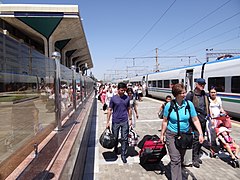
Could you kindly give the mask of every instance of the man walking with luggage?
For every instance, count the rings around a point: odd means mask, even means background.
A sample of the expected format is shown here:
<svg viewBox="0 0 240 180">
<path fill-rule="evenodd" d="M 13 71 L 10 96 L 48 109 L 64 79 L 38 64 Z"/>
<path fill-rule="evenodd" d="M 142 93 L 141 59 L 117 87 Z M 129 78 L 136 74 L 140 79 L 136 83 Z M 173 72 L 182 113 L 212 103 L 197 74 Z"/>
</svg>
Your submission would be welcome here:
<svg viewBox="0 0 240 180">
<path fill-rule="evenodd" d="M 193 159 L 192 165 L 197 168 L 199 168 L 202 163 L 201 159 L 200 158 L 200 151 L 202 146 L 203 145 L 199 143 L 199 136 L 204 136 L 204 133 L 206 129 L 206 121 L 208 113 L 208 107 L 209 103 L 208 102 L 208 98 L 204 90 L 205 84 L 206 84 L 205 79 L 201 78 L 197 78 L 195 82 L 196 82 L 194 91 L 191 91 L 187 94 L 186 99 L 192 101 L 196 110 L 198 118 L 200 122 L 203 134 L 199 134 L 193 124 L 191 124 L 192 129 L 194 133 L 193 146 L 193 152 L 192 150 L 193 155 Z"/>
<path fill-rule="evenodd" d="M 118 84 L 118 93 L 111 98 L 109 105 L 107 116 L 107 122 L 106 127 L 110 127 L 110 119 L 112 114 L 112 131 L 116 139 L 116 144 L 114 150 L 115 153 L 118 154 L 118 138 L 119 132 L 121 129 L 121 158 L 123 162 L 123 163 L 127 163 L 127 150 L 128 144 L 129 124 L 131 127 L 132 123 L 132 114 L 130 106 L 130 100 L 128 96 L 124 94 L 128 86 L 126 84 L 122 82 Z"/>
</svg>

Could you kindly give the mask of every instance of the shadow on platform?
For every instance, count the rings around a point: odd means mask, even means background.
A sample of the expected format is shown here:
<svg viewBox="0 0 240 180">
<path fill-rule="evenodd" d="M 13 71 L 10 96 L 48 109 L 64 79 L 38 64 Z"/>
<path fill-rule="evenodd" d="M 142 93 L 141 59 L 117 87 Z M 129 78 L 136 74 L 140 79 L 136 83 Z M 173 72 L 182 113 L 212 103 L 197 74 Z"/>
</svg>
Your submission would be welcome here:
<svg viewBox="0 0 240 180">
<path fill-rule="evenodd" d="M 170 162 L 169 164 L 165 166 L 162 162 L 162 160 L 160 163 L 154 164 L 144 164 L 138 163 L 147 171 L 152 171 L 157 174 L 160 175 L 165 175 L 167 178 L 168 179 L 170 180 L 171 179 L 170 168 Z"/>
<path fill-rule="evenodd" d="M 147 171 L 153 171 L 155 174 L 160 175 L 165 175 L 168 180 L 171 180 L 171 176 L 170 163 L 166 165 L 165 165 L 161 162 L 158 164 L 139 164 Z M 187 179 L 197 180 L 197 179 L 192 172 L 188 169 L 184 167 L 182 169 L 182 174 L 183 180 L 189 180 Z"/>
<path fill-rule="evenodd" d="M 113 151 L 106 151 L 108 152 L 103 152 L 102 154 L 105 160 L 105 161 L 110 162 L 115 161 L 119 158 L 118 157 Z"/>
<path fill-rule="evenodd" d="M 128 149 L 128 156 L 132 157 L 137 156 L 138 156 L 139 153 L 135 150 L 135 147 L 131 146 L 129 146 Z"/>
</svg>

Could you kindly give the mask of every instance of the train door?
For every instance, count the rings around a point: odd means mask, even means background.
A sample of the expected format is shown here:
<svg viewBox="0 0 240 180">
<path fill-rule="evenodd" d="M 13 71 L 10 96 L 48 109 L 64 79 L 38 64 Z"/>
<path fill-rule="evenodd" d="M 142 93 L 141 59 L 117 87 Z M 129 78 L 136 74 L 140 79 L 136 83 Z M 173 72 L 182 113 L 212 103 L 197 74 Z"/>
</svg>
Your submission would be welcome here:
<svg viewBox="0 0 240 180">
<path fill-rule="evenodd" d="M 185 87 L 187 91 L 188 92 L 192 90 L 193 90 L 193 69 L 189 69 L 191 70 L 186 70 L 185 83 Z"/>
</svg>

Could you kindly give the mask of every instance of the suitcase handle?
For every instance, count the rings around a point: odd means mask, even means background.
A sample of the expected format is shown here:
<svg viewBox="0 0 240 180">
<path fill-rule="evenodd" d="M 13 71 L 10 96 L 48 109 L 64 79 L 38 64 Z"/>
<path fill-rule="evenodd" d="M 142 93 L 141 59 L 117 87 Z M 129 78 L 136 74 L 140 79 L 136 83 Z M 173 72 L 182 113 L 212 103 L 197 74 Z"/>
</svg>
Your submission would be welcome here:
<svg viewBox="0 0 240 180">
<path fill-rule="evenodd" d="M 162 143 L 159 139 L 158 141 L 153 141 L 155 144 L 155 149 L 159 143 L 160 144 L 164 145 L 166 143 Z"/>
</svg>

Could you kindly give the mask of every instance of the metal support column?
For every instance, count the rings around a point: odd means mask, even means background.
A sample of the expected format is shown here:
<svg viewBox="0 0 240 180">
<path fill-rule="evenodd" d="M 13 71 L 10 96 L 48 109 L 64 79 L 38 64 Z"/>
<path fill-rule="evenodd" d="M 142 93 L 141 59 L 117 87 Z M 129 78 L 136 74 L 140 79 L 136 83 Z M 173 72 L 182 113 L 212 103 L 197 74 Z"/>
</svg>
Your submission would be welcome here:
<svg viewBox="0 0 240 180">
<path fill-rule="evenodd" d="M 61 119 L 61 100 L 60 83 L 60 64 L 61 54 L 58 52 L 53 52 L 52 54 L 52 58 L 55 62 L 55 76 L 54 83 L 55 87 L 54 91 L 55 95 L 55 119 L 57 126 L 55 130 L 59 131 L 62 130 Z"/>
<path fill-rule="evenodd" d="M 71 67 L 72 71 L 72 83 L 73 95 L 72 93 L 73 101 L 73 106 L 76 111 L 76 68 L 73 64 Z"/>
</svg>

